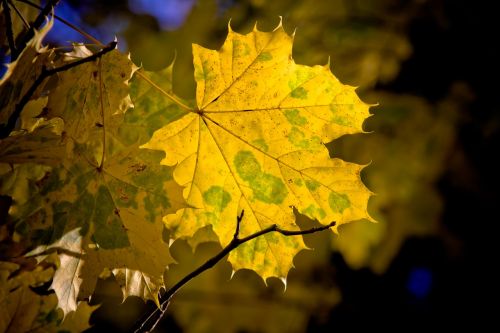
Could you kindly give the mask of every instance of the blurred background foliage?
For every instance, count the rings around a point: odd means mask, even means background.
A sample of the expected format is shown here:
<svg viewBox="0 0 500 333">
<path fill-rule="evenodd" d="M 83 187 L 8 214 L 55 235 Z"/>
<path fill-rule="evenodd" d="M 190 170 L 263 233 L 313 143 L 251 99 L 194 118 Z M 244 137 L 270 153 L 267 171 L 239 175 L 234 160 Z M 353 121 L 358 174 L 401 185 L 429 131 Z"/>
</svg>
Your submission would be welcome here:
<svg viewBox="0 0 500 333">
<path fill-rule="evenodd" d="M 298 332 L 362 326 L 365 318 L 374 327 L 388 327 L 383 318 L 398 316 L 416 325 L 435 321 L 460 323 L 468 318 L 456 316 L 467 312 L 480 293 L 463 287 L 476 281 L 474 271 L 479 265 L 473 253 L 479 252 L 479 239 L 469 232 L 473 223 L 483 224 L 492 219 L 494 203 L 498 200 L 491 153 L 496 145 L 500 123 L 498 108 L 493 102 L 494 90 L 484 75 L 493 69 L 489 64 L 498 59 L 498 52 L 489 47 L 493 19 L 483 4 L 471 4 L 466 1 L 427 0 L 330 0 L 326 1 L 258 0 L 140 0 L 82 1 L 62 0 L 55 12 L 105 43 L 117 36 L 120 49 L 131 52 L 132 61 L 148 70 L 160 70 L 174 61 L 174 92 L 185 98 L 193 98 L 195 90 L 191 50 L 191 42 L 215 49 L 220 47 L 226 35 L 229 20 L 233 30 L 241 33 L 250 32 L 257 21 L 260 30 L 272 30 L 282 17 L 285 29 L 290 33 L 295 31 L 294 58 L 296 62 L 309 65 L 331 63 L 333 73 L 344 83 L 357 86 L 363 101 L 379 105 L 372 108 L 373 116 L 364 123 L 367 134 L 342 137 L 328 145 L 332 156 L 368 165 L 362 174 L 365 182 L 376 195 L 370 201 L 370 213 L 379 222 L 358 221 L 341 227 L 338 235 L 325 233 L 306 236 L 306 244 L 316 250 L 302 252 L 295 260 L 296 269 L 290 272 L 285 294 L 281 281 L 270 279 L 266 284 L 250 271 L 237 272 L 232 279 L 229 264 L 221 264 L 190 283 L 175 298 L 169 309 L 169 316 L 158 330 L 194 332 Z M 99 284 L 93 303 L 102 305 L 92 317 L 93 331 L 128 331 L 145 308 L 143 302 L 131 297 L 121 306 L 121 293 L 115 282 L 109 279 Z M 201 243 L 193 254 L 187 243 L 178 241 L 172 247 L 173 256 L 179 263 L 166 272 L 166 282 L 171 285 L 219 249 L 214 243 Z M 83 40 L 80 35 L 56 21 L 48 39 L 58 45 Z M 299 223 L 310 226 L 314 223 L 299 215 Z"/>
</svg>

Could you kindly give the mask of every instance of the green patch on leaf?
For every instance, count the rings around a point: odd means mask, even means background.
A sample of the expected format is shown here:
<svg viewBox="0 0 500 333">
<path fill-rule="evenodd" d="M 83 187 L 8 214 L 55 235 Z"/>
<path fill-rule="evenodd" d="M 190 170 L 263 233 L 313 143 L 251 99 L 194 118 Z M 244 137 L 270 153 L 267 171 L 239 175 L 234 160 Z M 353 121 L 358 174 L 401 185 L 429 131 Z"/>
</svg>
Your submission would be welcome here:
<svg viewBox="0 0 500 333">
<path fill-rule="evenodd" d="M 300 113 L 301 112 L 297 109 L 286 109 L 288 110 L 284 110 L 284 114 L 290 124 L 300 126 L 302 126 L 308 123 L 306 118 L 301 116 Z"/>
<path fill-rule="evenodd" d="M 257 58 L 256 60 L 259 61 L 263 62 L 272 60 L 273 58 L 271 53 L 269 52 L 262 52 Z"/>
<path fill-rule="evenodd" d="M 253 191 L 254 197 L 256 199 L 264 202 L 277 204 L 282 203 L 288 192 L 284 184 L 281 179 L 273 175 L 262 172 L 260 165 L 251 151 L 239 151 L 234 158 L 234 164 L 239 175 L 242 179 L 248 182 Z"/>
<path fill-rule="evenodd" d="M 350 207 L 351 205 L 350 201 L 346 194 L 340 194 L 335 192 L 331 192 L 329 196 L 329 200 L 328 201 L 331 208 L 334 212 L 341 213 L 346 209 Z"/>
<path fill-rule="evenodd" d="M 239 151 L 234 158 L 234 164 L 239 175 L 243 180 L 250 181 L 257 176 L 261 174 L 261 168 L 257 160 L 251 151 Z"/>
<path fill-rule="evenodd" d="M 268 203 L 281 204 L 286 197 L 288 193 L 286 187 L 280 178 L 270 174 L 264 173 L 254 179 L 250 182 L 250 186 L 254 192 L 254 197 L 258 200 Z"/>
<path fill-rule="evenodd" d="M 320 185 L 320 183 L 312 179 L 306 179 L 305 181 L 306 187 L 307 187 L 309 191 L 315 191 Z"/>
<path fill-rule="evenodd" d="M 306 99 L 308 93 L 306 89 L 302 87 L 299 87 L 291 91 L 291 93 L 290 96 L 297 99 Z"/>
<path fill-rule="evenodd" d="M 294 126 L 291 130 L 287 137 L 289 141 L 290 142 L 295 146 L 300 148 L 309 149 L 317 149 L 321 147 L 321 142 L 319 137 L 315 136 L 314 135 L 311 139 L 307 139 L 304 133 L 298 128 Z"/>
<path fill-rule="evenodd" d="M 239 40 L 234 40 L 233 43 L 233 57 L 242 57 L 246 56 L 250 54 L 250 48 L 247 43 L 242 42 Z"/>
<path fill-rule="evenodd" d="M 266 152 L 270 149 L 269 148 L 267 144 L 264 139 L 260 138 L 261 139 L 257 139 L 251 142 L 252 144 L 253 145 L 258 148 L 265 152 Z"/>
<path fill-rule="evenodd" d="M 349 105 L 349 106 L 344 105 L 330 104 L 329 108 L 332 114 L 331 121 L 339 125 L 344 126 L 350 126 L 352 125 L 350 120 L 346 115 L 348 114 L 346 108 L 346 106 L 349 110 L 349 111 L 353 109 L 353 105 Z"/>
<path fill-rule="evenodd" d="M 203 198 L 205 202 L 209 205 L 216 207 L 218 211 L 222 211 L 228 204 L 231 200 L 231 195 L 220 186 L 211 186 L 208 190 L 203 193 Z"/>
<path fill-rule="evenodd" d="M 314 205 L 310 205 L 305 209 L 304 209 L 302 213 L 312 218 L 318 218 L 323 219 L 326 215 L 325 211 L 321 208 L 318 207 Z"/>
</svg>

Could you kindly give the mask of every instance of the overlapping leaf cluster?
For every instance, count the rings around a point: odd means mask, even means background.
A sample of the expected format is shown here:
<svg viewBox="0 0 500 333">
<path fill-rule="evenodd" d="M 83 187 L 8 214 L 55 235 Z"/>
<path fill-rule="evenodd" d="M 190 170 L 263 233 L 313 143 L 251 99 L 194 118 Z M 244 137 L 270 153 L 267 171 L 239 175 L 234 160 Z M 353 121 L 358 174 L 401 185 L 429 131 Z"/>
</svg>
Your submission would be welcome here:
<svg viewBox="0 0 500 333">
<path fill-rule="evenodd" d="M 371 193 L 359 179 L 362 166 L 331 158 L 324 144 L 346 134 L 360 133 L 369 107 L 358 98 L 353 87 L 343 85 L 333 76 L 328 65 L 311 67 L 297 64 L 292 59 L 293 36 L 288 35 L 280 24 L 273 32 L 261 32 L 256 28 L 246 36 L 230 31 L 219 52 L 193 45 L 197 101 L 186 102 L 172 94 L 172 66 L 158 73 L 141 72 L 132 78 L 137 69 L 127 56 L 115 50 L 61 72 L 40 85 L 24 107 L 15 131 L 0 142 L 0 193 L 11 200 L 5 222 L 12 230 L 11 241 L 26 244 L 23 254 L 36 257 L 41 266 L 55 262 L 56 271 L 49 278 L 59 306 L 67 316 L 92 295 L 98 278 L 113 274 L 121 286 L 124 297 L 134 295 L 157 301 L 166 267 L 173 262 L 163 230 L 166 225 L 170 240 L 187 239 L 196 244 L 199 230 L 209 230 L 210 238 L 225 246 L 234 238 L 238 214 L 245 213 L 239 227 L 239 237 L 246 237 L 275 224 L 287 230 L 298 230 L 293 209 L 328 226 L 333 220 L 338 224 L 369 217 L 366 208 Z M 76 62 L 97 53 L 76 43 L 70 52 L 58 53 L 41 46 L 45 30 L 36 35 L 0 83 L 2 98 L 1 122 L 5 124 L 26 94 L 27 88 L 39 74 L 39 68 L 55 68 Z M 285 281 L 296 254 L 306 247 L 301 237 L 289 237 L 276 233 L 269 233 L 243 244 L 231 252 L 228 259 L 234 271 L 244 268 L 255 270 L 263 279 L 277 277 Z"/>
<path fill-rule="evenodd" d="M 87 299 L 93 292 L 98 278 L 112 272 L 121 286 L 124 296 L 135 295 L 157 301 L 159 288 L 163 285 L 163 274 L 166 266 L 173 261 L 162 237 L 162 216 L 181 207 L 180 187 L 173 182 L 170 168 L 159 165 L 162 153 L 139 149 L 139 145 L 145 142 L 154 128 L 169 120 L 169 113 L 158 116 L 151 110 L 131 109 L 129 80 L 136 68 L 126 55 L 114 50 L 93 61 L 74 67 L 51 78 L 55 83 L 40 86 L 40 94 L 33 95 L 23 110 L 16 130 L 0 142 L 1 158 L 0 193 L 11 198 L 11 204 L 5 222 L 12 226 L 14 235 L 19 235 L 26 246 L 26 252 L 44 262 L 47 254 L 56 252 L 60 263 L 54 275 L 48 278 L 57 296 L 58 305 L 66 315 L 79 307 L 80 301 Z M 2 119 L 8 119 L 25 93 L 25 87 L 31 85 L 37 76 L 36 67 L 56 68 L 94 54 L 83 45 L 75 45 L 70 52 L 56 56 L 52 50 L 40 46 L 49 26 L 36 35 L 15 63 L 11 64 L 0 86 L 2 97 Z M 164 80 L 169 80 L 168 69 Z"/>
</svg>

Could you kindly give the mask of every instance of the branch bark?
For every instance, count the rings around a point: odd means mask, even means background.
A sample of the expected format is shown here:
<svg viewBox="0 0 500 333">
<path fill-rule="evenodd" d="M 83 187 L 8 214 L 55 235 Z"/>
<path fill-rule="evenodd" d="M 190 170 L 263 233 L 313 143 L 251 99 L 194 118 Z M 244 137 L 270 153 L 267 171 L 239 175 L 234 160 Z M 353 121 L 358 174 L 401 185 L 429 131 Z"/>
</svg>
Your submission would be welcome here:
<svg viewBox="0 0 500 333">
<path fill-rule="evenodd" d="M 160 308 L 156 308 L 150 313 L 142 317 L 146 319 L 141 319 L 139 327 L 133 332 L 140 333 L 151 332 L 163 317 L 168 307 L 173 296 L 186 284 L 191 280 L 205 271 L 213 267 L 228 254 L 242 244 L 268 233 L 277 232 L 285 236 L 293 236 L 309 234 L 323 231 L 335 226 L 336 222 L 333 222 L 327 225 L 304 230 L 285 230 L 274 224 L 262 230 L 243 238 L 239 238 L 239 233 L 240 225 L 244 215 L 244 211 L 237 217 L 237 221 L 235 233 L 231 242 L 218 253 L 196 269 L 188 274 L 173 286 L 160 296 Z"/>
<path fill-rule="evenodd" d="M 24 107 L 29 101 L 37 89 L 43 82 L 47 78 L 57 73 L 65 71 L 85 63 L 93 61 L 101 57 L 105 54 L 115 49 L 117 44 L 114 40 L 98 52 L 88 57 L 66 64 L 62 66 L 50 69 L 43 67 L 40 74 L 20 100 L 18 104 L 16 104 L 14 111 L 9 117 L 7 124 L 2 127 L 0 125 L 0 139 L 7 137 L 15 127 L 16 122 L 20 115 L 20 114 Z"/>
</svg>

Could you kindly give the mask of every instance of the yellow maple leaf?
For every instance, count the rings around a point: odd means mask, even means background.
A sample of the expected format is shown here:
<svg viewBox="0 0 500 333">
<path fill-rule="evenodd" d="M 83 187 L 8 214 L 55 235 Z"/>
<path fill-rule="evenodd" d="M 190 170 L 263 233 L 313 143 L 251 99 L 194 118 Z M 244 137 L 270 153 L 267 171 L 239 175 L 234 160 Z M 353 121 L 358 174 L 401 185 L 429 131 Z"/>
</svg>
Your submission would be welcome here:
<svg viewBox="0 0 500 333">
<path fill-rule="evenodd" d="M 336 221 L 338 225 L 353 220 L 370 217 L 365 209 L 371 193 L 359 179 L 362 166 L 331 158 L 324 144 L 346 134 L 363 132 L 362 123 L 369 115 L 369 106 L 359 99 L 353 87 L 341 84 L 330 71 L 329 66 L 306 66 L 296 64 L 292 58 L 293 36 L 287 35 L 281 24 L 272 32 L 261 32 L 257 28 L 244 36 L 230 30 L 221 50 L 215 51 L 193 44 L 197 109 L 156 131 L 150 141 L 141 147 L 166 151 L 166 156 L 161 163 L 165 165 L 175 165 L 174 180 L 184 187 L 184 197 L 190 206 L 165 217 L 164 221 L 174 239 L 190 237 L 199 229 L 210 224 L 223 246 L 233 239 L 237 215 L 244 209 L 245 214 L 240 227 L 241 237 L 257 232 L 273 224 L 288 229 L 298 229 L 293 212 L 293 206 L 301 213 L 324 224 Z M 246 268 L 252 269 L 265 279 L 272 276 L 286 278 L 295 254 L 306 248 L 301 237 L 286 237 L 279 234 L 269 233 L 245 244 L 230 253 L 229 260 L 235 270 Z"/>
</svg>

